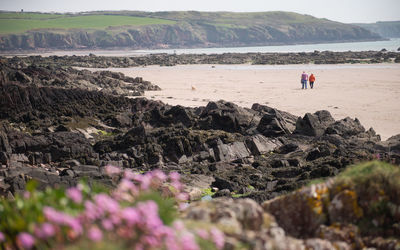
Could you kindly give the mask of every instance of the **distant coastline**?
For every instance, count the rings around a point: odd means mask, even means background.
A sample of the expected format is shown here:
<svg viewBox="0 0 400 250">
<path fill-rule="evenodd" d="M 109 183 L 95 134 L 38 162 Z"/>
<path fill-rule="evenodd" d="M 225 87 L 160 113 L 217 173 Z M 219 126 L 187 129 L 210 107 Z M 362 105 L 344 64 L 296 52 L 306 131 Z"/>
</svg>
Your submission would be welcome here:
<svg viewBox="0 0 400 250">
<path fill-rule="evenodd" d="M 87 48 L 68 50 L 36 49 L 38 50 L 22 50 L 0 51 L 0 55 L 5 56 L 30 56 L 34 55 L 49 56 L 57 55 L 58 56 L 70 56 L 74 55 L 81 56 L 92 54 L 99 56 L 137 56 L 161 53 L 174 54 L 212 54 L 235 53 L 296 53 L 303 52 L 326 51 L 338 52 L 357 51 L 380 51 L 383 49 L 393 52 L 397 51 L 400 47 L 400 38 L 393 38 L 389 39 L 383 39 L 376 41 L 328 43 L 296 44 L 287 45 L 259 46 L 229 47 L 219 47 L 183 48 L 155 49 L 143 49 L 139 50 L 126 48 L 102 49 L 87 49 Z"/>
<path fill-rule="evenodd" d="M 0 51 L 21 50 L 52 49 L 72 50 L 85 48 L 92 49 L 126 48 L 137 49 L 188 48 L 223 47 L 253 46 L 341 42 L 370 41 L 382 40 L 381 36 L 371 31 L 356 25 L 340 23 L 321 18 L 290 12 L 277 11 L 253 13 L 215 12 L 193 12 L 189 11 L 177 12 L 145 12 L 123 11 L 105 11 L 97 12 L 70 14 L 22 13 L 13 12 L 7 13 L 0 13 Z"/>
</svg>

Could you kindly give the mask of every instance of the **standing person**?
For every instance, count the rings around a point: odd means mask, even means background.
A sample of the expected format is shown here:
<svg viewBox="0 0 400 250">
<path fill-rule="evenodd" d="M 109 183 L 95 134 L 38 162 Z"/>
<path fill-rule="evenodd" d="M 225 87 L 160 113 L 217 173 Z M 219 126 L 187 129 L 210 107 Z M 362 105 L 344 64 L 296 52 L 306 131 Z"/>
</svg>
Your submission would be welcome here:
<svg viewBox="0 0 400 250">
<path fill-rule="evenodd" d="M 313 86 L 315 81 L 315 77 L 312 72 L 309 78 L 310 88 L 313 89 Z"/>
<path fill-rule="evenodd" d="M 308 76 L 305 72 L 304 70 L 301 76 L 301 79 L 302 89 L 307 89 L 307 86 Z"/>
</svg>

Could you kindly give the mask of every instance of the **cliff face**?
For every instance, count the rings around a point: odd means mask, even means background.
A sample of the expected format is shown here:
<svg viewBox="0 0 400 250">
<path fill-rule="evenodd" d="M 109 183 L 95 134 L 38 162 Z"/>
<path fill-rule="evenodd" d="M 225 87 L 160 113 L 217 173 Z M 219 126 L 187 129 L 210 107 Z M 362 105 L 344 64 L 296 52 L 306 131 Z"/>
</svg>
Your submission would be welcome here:
<svg viewBox="0 0 400 250">
<path fill-rule="evenodd" d="M 400 36 L 400 21 L 395 21 L 391 22 L 379 22 L 368 24 L 355 24 L 370 31 L 378 34 L 383 37 L 388 38 L 399 38 Z"/>
<path fill-rule="evenodd" d="M 20 49 L 24 50 L 46 48 L 54 49 L 107 48 L 128 47 L 133 49 L 156 48 L 231 46 L 246 46 L 284 44 L 353 41 L 375 40 L 380 38 L 378 35 L 358 26 L 339 23 L 293 13 L 280 12 L 264 13 L 218 13 L 196 12 L 124 13 L 109 13 L 109 15 L 131 15 L 169 20 L 173 20 L 175 24 L 159 24 L 132 26 L 109 27 L 102 29 L 37 29 L 18 34 L 6 34 L 0 35 L 0 50 L 15 50 Z"/>
</svg>

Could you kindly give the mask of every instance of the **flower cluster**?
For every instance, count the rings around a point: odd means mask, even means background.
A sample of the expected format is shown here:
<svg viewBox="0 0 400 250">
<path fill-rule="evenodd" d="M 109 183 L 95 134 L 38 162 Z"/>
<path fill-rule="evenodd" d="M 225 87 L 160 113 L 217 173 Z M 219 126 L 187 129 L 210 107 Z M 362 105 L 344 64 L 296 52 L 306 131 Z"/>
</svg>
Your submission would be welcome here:
<svg viewBox="0 0 400 250">
<path fill-rule="evenodd" d="M 104 241 L 117 242 L 122 242 L 126 248 L 143 249 L 182 249 L 193 250 L 200 249 L 197 241 L 204 240 L 211 242 L 214 248 L 221 249 L 224 245 L 224 236 L 217 228 L 192 230 L 186 229 L 183 222 L 175 220 L 172 224 L 168 226 L 168 216 L 162 213 L 172 211 L 177 207 L 183 208 L 188 195 L 183 193 L 179 174 L 175 173 L 165 174 L 158 170 L 142 174 L 135 173 L 129 170 L 123 171 L 117 167 L 107 166 L 105 171 L 110 175 L 120 177 L 121 179 L 116 189 L 110 192 L 93 193 L 89 190 L 87 185 L 80 184 L 65 191 L 66 203 L 81 209 L 55 208 L 44 204 L 42 211 L 42 223 L 34 223 L 33 229 L 20 232 L 14 237 L 7 237 L 7 231 L 0 232 L 0 244 L 7 246 L 16 245 L 25 249 L 42 246 L 49 246 L 50 242 L 59 246 L 69 242 L 78 243 L 83 240 L 88 240 L 94 244 Z M 12 241 L 7 243 L 7 239 Z"/>
</svg>

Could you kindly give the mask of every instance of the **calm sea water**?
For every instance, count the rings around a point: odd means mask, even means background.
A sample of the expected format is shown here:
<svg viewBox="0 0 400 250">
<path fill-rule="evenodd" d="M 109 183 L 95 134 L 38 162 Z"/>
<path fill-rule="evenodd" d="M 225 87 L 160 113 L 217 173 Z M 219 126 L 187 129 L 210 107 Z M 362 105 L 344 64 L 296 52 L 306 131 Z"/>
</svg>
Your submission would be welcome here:
<svg viewBox="0 0 400 250">
<path fill-rule="evenodd" d="M 291 52 L 312 52 L 316 50 L 321 51 L 332 51 L 336 52 L 349 51 L 379 51 L 384 48 L 389 51 L 396 51 L 400 46 L 400 38 L 390 39 L 392 40 L 382 41 L 366 42 L 344 43 L 309 44 L 293 45 L 271 46 L 245 47 L 212 48 L 182 49 L 169 49 L 147 50 L 130 50 L 126 49 L 122 50 L 82 50 L 60 51 L 34 52 L 35 53 L 6 54 L 6 56 L 23 55 L 40 55 L 44 56 L 59 55 L 57 56 L 87 55 L 91 53 L 100 56 L 135 56 L 155 53 L 182 54 L 211 54 L 234 53 L 242 53 L 255 52 L 253 53 L 272 52 L 282 53 Z"/>
<path fill-rule="evenodd" d="M 348 43 L 336 43 L 291 45 L 273 46 L 244 47 L 216 48 L 183 49 L 141 50 L 134 52 L 147 54 L 152 53 L 166 53 L 173 54 L 171 53 L 182 54 L 211 54 L 234 53 L 245 53 L 250 52 L 259 53 L 266 52 L 276 52 L 280 53 L 293 52 L 312 52 L 316 50 L 321 51 L 332 51 L 336 52 L 351 51 L 379 51 L 383 49 L 390 51 L 397 51 L 398 48 L 400 48 L 400 38 L 396 38 L 385 41 L 362 42 Z"/>
</svg>

